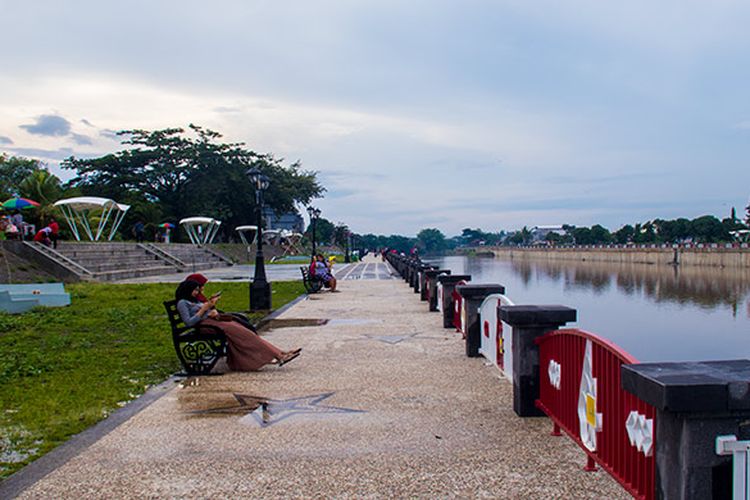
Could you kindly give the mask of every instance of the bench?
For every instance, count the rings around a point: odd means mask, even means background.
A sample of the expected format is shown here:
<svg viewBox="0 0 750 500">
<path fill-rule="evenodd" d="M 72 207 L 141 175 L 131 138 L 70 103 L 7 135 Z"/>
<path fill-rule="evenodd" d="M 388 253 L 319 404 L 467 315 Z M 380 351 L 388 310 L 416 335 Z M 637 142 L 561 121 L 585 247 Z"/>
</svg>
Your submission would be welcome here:
<svg viewBox="0 0 750 500">
<path fill-rule="evenodd" d="M 192 327 L 185 325 L 176 307 L 177 301 L 171 300 L 163 302 L 171 326 L 173 342 L 178 359 L 188 375 L 204 375 L 209 374 L 219 359 L 227 355 L 227 343 L 225 335 L 219 328 L 208 325 Z"/>
<path fill-rule="evenodd" d="M 303 284 L 308 294 L 317 293 L 323 288 L 324 284 L 322 280 L 314 275 L 311 276 L 309 268 L 302 266 L 300 268 L 302 274 Z"/>
</svg>

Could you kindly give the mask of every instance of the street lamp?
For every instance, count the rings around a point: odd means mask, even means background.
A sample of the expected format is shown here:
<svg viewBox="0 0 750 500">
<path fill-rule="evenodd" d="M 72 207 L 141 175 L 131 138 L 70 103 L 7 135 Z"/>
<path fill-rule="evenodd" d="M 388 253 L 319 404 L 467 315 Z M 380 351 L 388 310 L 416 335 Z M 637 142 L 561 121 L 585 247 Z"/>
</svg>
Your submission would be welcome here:
<svg viewBox="0 0 750 500">
<path fill-rule="evenodd" d="M 313 259 L 316 254 L 316 242 L 315 238 L 316 228 L 316 219 L 320 217 L 321 213 L 320 209 L 316 208 L 312 206 L 308 206 L 307 211 L 309 215 L 312 233 L 312 253 Z"/>
<path fill-rule="evenodd" d="M 254 278 L 250 286 L 250 311 L 271 310 L 271 287 L 266 277 L 262 247 L 263 240 L 262 236 L 263 220 L 262 216 L 263 198 L 263 192 L 269 187 L 269 180 L 267 176 L 263 174 L 257 166 L 253 166 L 245 173 L 255 189 L 257 214 L 257 235 L 256 254 L 254 274 Z"/>
<path fill-rule="evenodd" d="M 351 235 L 350 231 L 346 230 L 345 233 L 345 258 L 344 262 L 346 263 L 350 263 L 351 262 L 350 257 L 350 245 L 351 247 L 350 239 Z"/>
</svg>

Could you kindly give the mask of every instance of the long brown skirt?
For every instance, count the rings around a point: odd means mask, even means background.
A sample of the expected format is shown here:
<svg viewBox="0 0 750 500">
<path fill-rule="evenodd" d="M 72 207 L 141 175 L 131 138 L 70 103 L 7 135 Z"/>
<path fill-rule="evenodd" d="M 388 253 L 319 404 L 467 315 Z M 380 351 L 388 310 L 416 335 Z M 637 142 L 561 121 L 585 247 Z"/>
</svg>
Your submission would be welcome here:
<svg viewBox="0 0 750 500">
<path fill-rule="evenodd" d="M 227 338 L 228 349 L 227 362 L 229 368 L 235 371 L 256 371 L 273 360 L 279 358 L 282 354 L 281 350 L 237 322 L 233 321 L 218 321 L 211 319 L 205 319 L 200 323 L 218 327 L 224 332 Z"/>
</svg>

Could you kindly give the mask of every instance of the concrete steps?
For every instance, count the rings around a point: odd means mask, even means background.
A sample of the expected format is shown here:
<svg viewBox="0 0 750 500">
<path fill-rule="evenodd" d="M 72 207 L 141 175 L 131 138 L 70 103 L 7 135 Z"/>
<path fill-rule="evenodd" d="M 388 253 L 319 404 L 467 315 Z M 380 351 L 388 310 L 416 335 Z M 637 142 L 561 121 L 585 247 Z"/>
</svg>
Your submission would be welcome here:
<svg viewBox="0 0 750 500">
<path fill-rule="evenodd" d="M 86 243 L 65 241 L 58 244 L 57 252 L 86 270 L 90 275 L 89 279 L 100 281 L 112 281 L 139 277 L 209 269 L 215 267 L 227 265 L 226 261 L 208 250 L 188 244 L 165 244 L 155 245 L 157 252 L 148 245 L 139 245 L 135 243 L 109 242 Z"/>
</svg>

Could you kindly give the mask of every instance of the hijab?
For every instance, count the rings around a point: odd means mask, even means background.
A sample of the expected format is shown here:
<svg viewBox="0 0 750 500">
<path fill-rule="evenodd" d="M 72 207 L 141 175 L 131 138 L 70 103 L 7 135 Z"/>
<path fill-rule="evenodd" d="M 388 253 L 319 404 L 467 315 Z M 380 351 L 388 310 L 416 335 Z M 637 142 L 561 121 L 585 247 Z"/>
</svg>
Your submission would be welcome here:
<svg viewBox="0 0 750 500">
<path fill-rule="evenodd" d="M 194 290 L 202 285 L 196 281 L 189 280 L 185 280 L 179 284 L 175 292 L 175 299 L 178 301 L 182 300 L 186 300 L 192 302 L 198 302 L 197 298 L 192 295 Z"/>
</svg>

